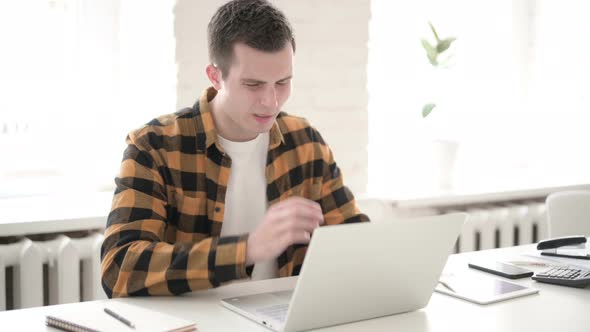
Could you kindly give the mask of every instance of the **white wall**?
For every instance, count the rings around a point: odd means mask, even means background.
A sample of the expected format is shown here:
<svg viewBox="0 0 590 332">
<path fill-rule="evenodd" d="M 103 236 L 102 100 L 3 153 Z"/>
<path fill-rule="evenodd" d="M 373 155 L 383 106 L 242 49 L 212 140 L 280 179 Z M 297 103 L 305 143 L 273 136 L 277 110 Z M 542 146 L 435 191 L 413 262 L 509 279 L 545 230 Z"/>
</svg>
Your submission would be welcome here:
<svg viewBox="0 0 590 332">
<path fill-rule="evenodd" d="M 292 96 L 284 108 L 286 112 L 306 117 L 322 134 L 324 138 L 331 146 L 345 178 L 345 182 L 355 194 L 366 193 L 368 161 L 368 116 L 367 112 L 368 98 L 367 88 L 368 30 L 370 15 L 370 0 L 275 0 L 275 4 L 284 11 L 294 27 L 297 46 Z M 176 61 L 178 66 L 177 103 L 178 108 L 192 105 L 203 89 L 209 85 L 205 75 L 205 67 L 208 63 L 206 28 L 210 18 L 218 7 L 226 1 L 218 0 L 198 1 L 188 0 L 177 0 L 175 8 Z"/>
</svg>

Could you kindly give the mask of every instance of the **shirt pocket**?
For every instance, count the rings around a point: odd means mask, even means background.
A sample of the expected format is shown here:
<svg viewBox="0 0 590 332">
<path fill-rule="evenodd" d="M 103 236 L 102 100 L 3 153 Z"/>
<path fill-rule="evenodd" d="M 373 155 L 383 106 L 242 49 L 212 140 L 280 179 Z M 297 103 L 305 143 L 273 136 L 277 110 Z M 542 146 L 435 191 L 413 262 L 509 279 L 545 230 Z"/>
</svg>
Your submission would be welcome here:
<svg viewBox="0 0 590 332">
<path fill-rule="evenodd" d="M 208 218 L 206 206 L 207 199 L 205 193 L 202 195 L 197 195 L 196 197 L 184 195 L 176 193 L 174 198 L 174 202 L 176 205 L 176 225 L 178 230 L 188 233 L 209 233 L 211 228 Z"/>
</svg>

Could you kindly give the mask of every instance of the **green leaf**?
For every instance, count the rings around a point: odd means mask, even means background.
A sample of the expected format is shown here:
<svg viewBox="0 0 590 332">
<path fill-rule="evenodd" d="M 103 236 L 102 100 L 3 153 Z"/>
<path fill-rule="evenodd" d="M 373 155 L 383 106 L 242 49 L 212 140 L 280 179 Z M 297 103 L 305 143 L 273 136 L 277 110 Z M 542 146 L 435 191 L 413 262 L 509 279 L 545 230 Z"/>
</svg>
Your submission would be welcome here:
<svg viewBox="0 0 590 332">
<path fill-rule="evenodd" d="M 428 22 L 429 25 L 437 42 L 441 42 L 440 41 L 439 37 L 432 23 L 430 22 Z"/>
<path fill-rule="evenodd" d="M 422 109 L 422 114 L 423 118 L 427 117 L 432 111 L 436 106 L 436 104 L 432 103 L 427 103 L 429 104 L 425 104 Z"/>
<path fill-rule="evenodd" d="M 447 50 L 456 39 L 457 38 L 452 37 L 450 38 L 449 38 L 439 41 L 436 47 L 436 49 L 438 53 L 442 53 Z"/>
<path fill-rule="evenodd" d="M 426 52 L 429 61 L 433 66 L 437 66 L 438 64 L 437 59 L 438 53 L 435 47 L 430 44 L 426 39 L 421 39 L 422 45 Z"/>
</svg>

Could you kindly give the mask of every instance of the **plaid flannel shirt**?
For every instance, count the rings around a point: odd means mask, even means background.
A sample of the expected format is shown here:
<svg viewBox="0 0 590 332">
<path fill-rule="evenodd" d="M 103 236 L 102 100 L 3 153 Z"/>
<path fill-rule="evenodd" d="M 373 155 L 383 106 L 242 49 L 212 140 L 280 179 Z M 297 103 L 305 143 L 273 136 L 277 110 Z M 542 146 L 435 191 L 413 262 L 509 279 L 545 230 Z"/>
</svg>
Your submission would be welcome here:
<svg viewBox="0 0 590 332">
<path fill-rule="evenodd" d="M 109 297 L 176 294 L 215 287 L 230 281 L 249 277 L 253 267 L 246 267 L 246 246 L 248 235 L 220 237 L 224 214 L 224 205 L 231 164 L 231 160 L 218 143 L 216 130 L 208 102 L 215 96 L 216 91 L 209 87 L 194 106 L 153 120 L 141 128 L 130 133 L 126 140 L 127 144 L 119 175 L 115 180 L 116 187 L 101 252 L 102 264 L 101 274 L 103 288 Z M 326 225 L 366 221 L 367 217 L 359 211 L 352 194 L 343 184 L 342 176 L 330 150 L 320 135 L 306 120 L 281 112 L 271 128 L 266 168 L 267 188 L 266 193 L 269 206 L 293 196 L 300 196 L 316 201 L 321 205 Z M 278 257 L 279 277 L 298 275 L 308 245 L 292 245 Z"/>
</svg>

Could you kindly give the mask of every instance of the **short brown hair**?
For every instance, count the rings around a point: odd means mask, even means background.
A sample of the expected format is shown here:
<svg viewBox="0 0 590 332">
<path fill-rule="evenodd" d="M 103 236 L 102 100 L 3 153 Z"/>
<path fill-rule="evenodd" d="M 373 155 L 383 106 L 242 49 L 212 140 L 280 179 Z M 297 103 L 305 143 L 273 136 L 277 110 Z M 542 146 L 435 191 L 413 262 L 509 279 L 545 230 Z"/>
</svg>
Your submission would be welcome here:
<svg viewBox="0 0 590 332">
<path fill-rule="evenodd" d="M 208 38 L 209 60 L 221 69 L 223 76 L 227 76 L 233 56 L 233 46 L 240 42 L 259 50 L 269 52 L 279 51 L 284 48 L 286 44 L 290 42 L 295 52 L 295 41 L 292 27 L 283 13 L 266 0 L 233 0 L 220 7 L 213 16 L 208 25 Z"/>
</svg>

